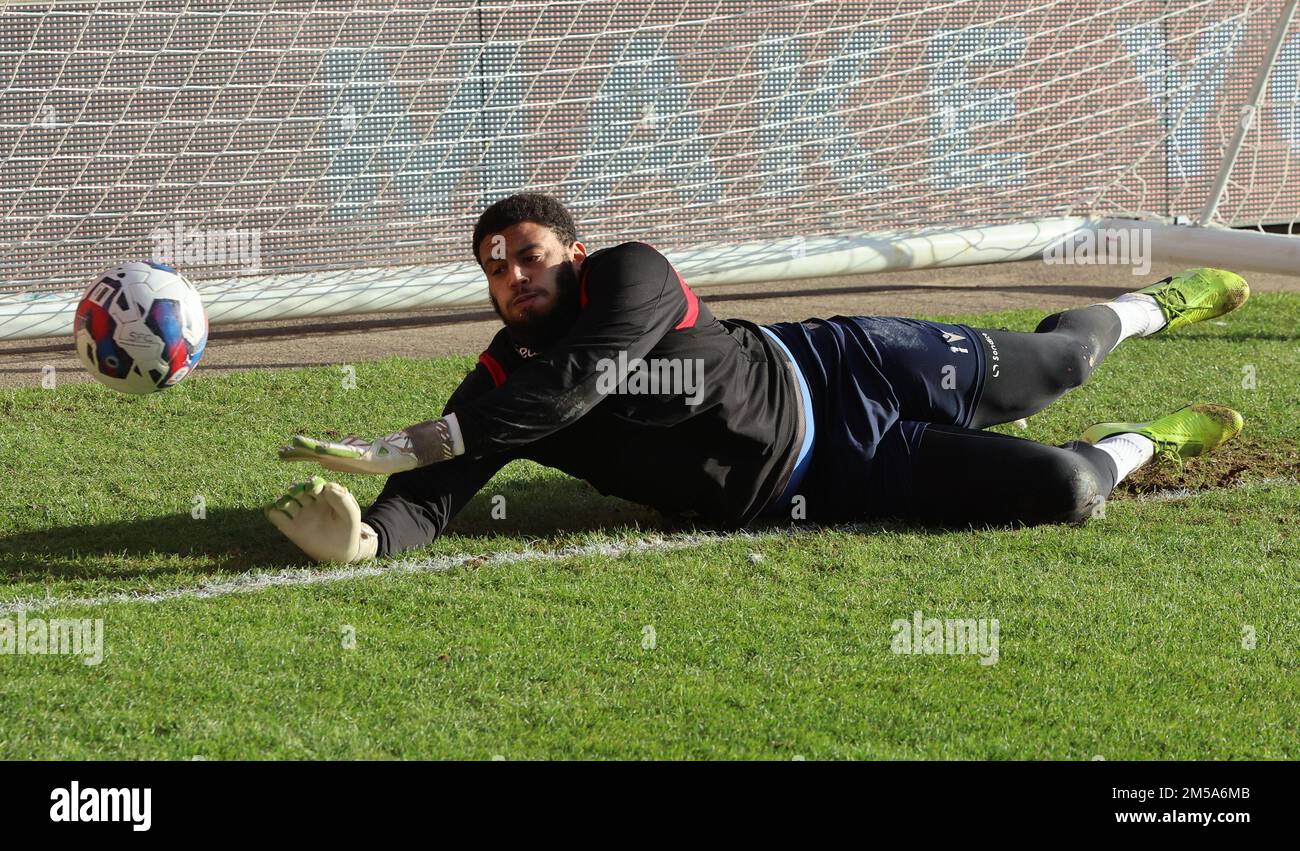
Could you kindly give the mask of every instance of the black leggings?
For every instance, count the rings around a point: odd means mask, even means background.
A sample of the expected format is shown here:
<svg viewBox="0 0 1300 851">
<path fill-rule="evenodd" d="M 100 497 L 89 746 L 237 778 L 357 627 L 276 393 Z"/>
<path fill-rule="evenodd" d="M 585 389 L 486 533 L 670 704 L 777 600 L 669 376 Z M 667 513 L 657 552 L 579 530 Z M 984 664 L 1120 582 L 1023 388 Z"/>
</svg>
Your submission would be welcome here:
<svg viewBox="0 0 1300 851">
<path fill-rule="evenodd" d="M 986 354 L 986 371 L 983 393 L 975 411 L 972 427 L 982 428 L 1027 417 L 1042 410 L 1069 390 L 1082 384 L 1100 362 L 1116 346 L 1120 333 L 1120 321 L 1114 310 L 1098 305 L 1053 314 L 1041 322 L 1034 333 L 976 329 Z"/>
<path fill-rule="evenodd" d="M 976 329 L 987 356 L 984 388 L 970 429 L 938 424 L 927 426 L 912 468 L 912 494 L 904 515 L 918 520 L 947 524 L 1030 524 L 1083 521 L 1094 514 L 1116 484 L 1117 470 L 1109 456 L 1092 445 L 1075 441 L 1058 447 L 1008 435 L 978 431 L 986 426 L 1009 422 L 1038 412 L 1083 381 L 1118 342 L 1120 321 L 1113 311 L 1096 305 L 1048 316 L 1033 333 Z M 974 488 L 954 488 L 955 482 L 974 483 Z"/>
<path fill-rule="evenodd" d="M 1079 523 L 1094 515 L 1116 484 L 1116 467 L 1108 455 L 1090 444 L 1074 441 L 1058 447 L 1014 436 L 943 425 L 928 425 L 912 467 L 912 491 L 905 517 L 945 525 L 987 525 L 1059 523 Z"/>
</svg>

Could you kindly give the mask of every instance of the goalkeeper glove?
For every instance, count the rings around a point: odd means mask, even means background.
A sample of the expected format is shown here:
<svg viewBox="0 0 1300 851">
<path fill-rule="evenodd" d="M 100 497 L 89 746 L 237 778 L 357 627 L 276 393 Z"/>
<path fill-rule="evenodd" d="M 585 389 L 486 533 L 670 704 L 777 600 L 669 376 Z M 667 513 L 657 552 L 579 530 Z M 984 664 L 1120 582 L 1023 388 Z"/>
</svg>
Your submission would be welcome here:
<svg viewBox="0 0 1300 851">
<path fill-rule="evenodd" d="M 463 441 L 454 413 L 445 417 L 419 423 L 392 434 L 370 441 L 351 435 L 338 442 L 320 441 L 300 435 L 293 436 L 290 445 L 279 449 L 279 458 L 284 461 L 315 461 L 328 470 L 354 473 L 391 475 L 453 458 L 464 453 Z"/>
<path fill-rule="evenodd" d="M 315 561 L 347 563 L 376 557 L 378 540 L 376 531 L 361 520 L 361 514 L 357 501 L 345 487 L 314 476 L 307 481 L 294 484 L 286 494 L 264 511 L 271 523 Z"/>
</svg>

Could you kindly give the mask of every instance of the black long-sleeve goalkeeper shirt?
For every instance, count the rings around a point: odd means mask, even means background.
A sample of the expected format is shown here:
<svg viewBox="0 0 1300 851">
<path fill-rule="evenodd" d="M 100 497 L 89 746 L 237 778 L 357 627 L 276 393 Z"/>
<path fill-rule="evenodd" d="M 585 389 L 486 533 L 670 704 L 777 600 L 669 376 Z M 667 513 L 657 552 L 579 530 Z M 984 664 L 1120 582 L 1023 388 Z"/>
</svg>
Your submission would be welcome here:
<svg viewBox="0 0 1300 851">
<path fill-rule="evenodd" d="M 803 435 L 797 383 L 786 355 L 752 322 L 716 319 L 661 253 L 646 244 L 632 242 L 592 253 L 583 264 L 579 283 L 580 312 L 566 335 L 536 353 L 515 343 L 507 328 L 500 331 L 447 403 L 443 414 L 455 412 L 467 450 L 459 458 L 393 476 L 364 519 L 379 532 L 381 556 L 428 543 L 440 534 L 457 511 L 508 461 L 525 457 L 587 481 L 599 490 L 676 515 L 696 516 L 715 525 L 737 526 L 749 522 L 781 491 L 790 476 Z M 616 379 L 620 367 L 630 370 L 622 383 Z"/>
</svg>

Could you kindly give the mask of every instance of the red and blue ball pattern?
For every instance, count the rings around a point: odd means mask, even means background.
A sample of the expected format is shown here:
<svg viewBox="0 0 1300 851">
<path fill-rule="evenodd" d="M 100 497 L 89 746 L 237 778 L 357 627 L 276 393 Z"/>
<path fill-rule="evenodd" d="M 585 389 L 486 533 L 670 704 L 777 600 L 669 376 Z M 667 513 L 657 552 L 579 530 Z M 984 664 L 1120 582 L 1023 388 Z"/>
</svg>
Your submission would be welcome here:
<svg viewBox="0 0 1300 851">
<path fill-rule="evenodd" d="M 145 323 L 163 342 L 163 356 L 168 367 L 168 372 L 157 379 L 157 387 L 169 386 L 180 377 L 186 375 L 199 360 L 206 342 L 206 337 L 193 349 L 184 338 L 182 329 L 183 325 L 178 302 L 168 299 L 156 299 L 151 306 Z M 157 370 L 152 370 L 151 375 L 157 375 Z"/>
<path fill-rule="evenodd" d="M 88 296 L 79 303 L 75 319 L 76 327 L 86 330 L 94 348 L 94 352 L 90 359 L 101 373 L 112 378 L 125 379 L 134 365 L 133 359 L 128 352 L 118 346 L 113 336 L 117 323 L 105 308 Z M 120 287 L 120 282 L 105 277 L 101 282 L 101 286 L 110 286 L 115 293 Z"/>
<path fill-rule="evenodd" d="M 172 386 L 190 373 L 201 359 L 207 342 L 207 323 L 196 291 L 175 270 L 160 263 L 128 263 L 111 271 L 90 286 L 75 312 L 74 335 L 82 360 L 94 376 L 112 388 L 133 394 L 147 393 Z M 166 274 L 161 280 L 151 280 L 151 269 Z"/>
</svg>

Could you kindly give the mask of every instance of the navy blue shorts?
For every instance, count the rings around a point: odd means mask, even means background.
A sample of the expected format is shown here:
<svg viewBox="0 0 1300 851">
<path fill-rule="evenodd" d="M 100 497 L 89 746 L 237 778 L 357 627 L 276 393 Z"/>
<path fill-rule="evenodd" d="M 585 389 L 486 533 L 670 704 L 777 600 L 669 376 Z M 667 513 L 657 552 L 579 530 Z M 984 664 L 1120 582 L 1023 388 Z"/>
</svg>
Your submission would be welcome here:
<svg viewBox="0 0 1300 851">
<path fill-rule="evenodd" d="M 834 521 L 893 515 L 909 504 L 912 461 L 929 423 L 969 427 L 985 381 L 985 353 L 975 332 L 967 326 L 901 318 L 837 316 L 768 326 L 793 354 L 812 395 L 814 434 L 810 461 L 795 491 L 805 496 L 808 520 Z"/>
</svg>

